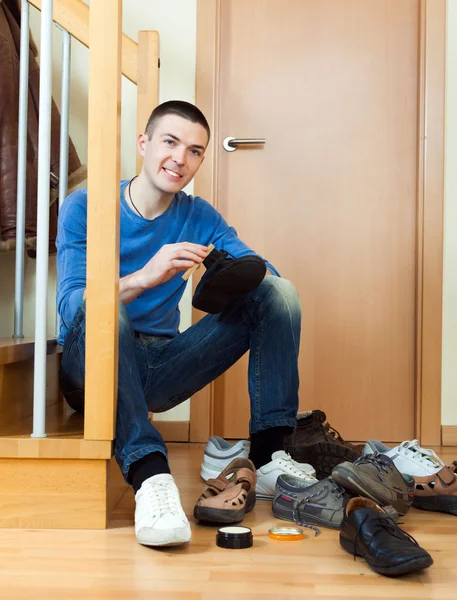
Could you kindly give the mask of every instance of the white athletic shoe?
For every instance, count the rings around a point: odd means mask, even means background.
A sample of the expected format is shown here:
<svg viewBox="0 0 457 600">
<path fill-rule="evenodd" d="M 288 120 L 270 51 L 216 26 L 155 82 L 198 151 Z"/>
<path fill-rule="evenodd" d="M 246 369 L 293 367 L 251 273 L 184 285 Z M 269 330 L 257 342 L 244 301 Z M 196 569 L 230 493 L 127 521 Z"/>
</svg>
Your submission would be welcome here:
<svg viewBox="0 0 457 600">
<path fill-rule="evenodd" d="M 217 478 L 219 474 L 223 471 L 228 464 L 237 458 L 248 458 L 250 447 L 250 441 L 246 440 L 241 440 L 232 444 L 218 436 L 212 436 L 206 445 L 200 474 L 201 478 L 205 481 L 211 478 Z"/>
<path fill-rule="evenodd" d="M 363 451 L 364 455 L 379 453 L 390 457 L 400 473 L 416 477 L 424 477 L 432 475 L 441 470 L 445 465 L 441 458 L 431 449 L 420 448 L 419 441 L 415 439 L 411 441 L 404 441 L 398 446 L 391 448 L 376 440 L 367 441 Z"/>
<path fill-rule="evenodd" d="M 135 530 L 137 541 L 141 544 L 149 546 L 155 546 L 178 545 L 190 541 L 191 537 L 191 529 L 186 516 L 181 506 L 179 492 L 173 478 L 170 474 L 159 474 L 145 480 L 135 496 L 136 505 L 135 512 Z"/>
<path fill-rule="evenodd" d="M 313 468 L 309 465 L 295 462 L 285 451 L 277 451 L 272 454 L 272 461 L 257 469 L 256 498 L 273 499 L 275 492 L 276 482 L 279 476 L 285 474 L 292 475 L 297 478 L 302 480 L 304 485 L 316 483 L 315 472 Z M 306 471 L 303 467 L 307 467 Z"/>
<path fill-rule="evenodd" d="M 218 436 L 212 436 L 209 440 L 205 448 L 200 476 L 205 481 L 211 478 L 217 478 L 227 465 L 236 458 L 249 458 L 250 446 L 250 441 L 246 440 L 241 440 L 232 444 Z M 310 476 L 315 477 L 316 473 L 313 467 L 309 464 L 296 462 L 289 457 L 296 468 Z"/>
</svg>

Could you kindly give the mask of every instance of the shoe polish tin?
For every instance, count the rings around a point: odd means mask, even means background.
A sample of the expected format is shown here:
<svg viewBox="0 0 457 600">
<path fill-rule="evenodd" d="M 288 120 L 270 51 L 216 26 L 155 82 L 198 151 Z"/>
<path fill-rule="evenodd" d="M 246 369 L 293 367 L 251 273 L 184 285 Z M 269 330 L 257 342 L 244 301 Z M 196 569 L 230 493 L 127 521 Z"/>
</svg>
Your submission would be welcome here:
<svg viewBox="0 0 457 600">
<path fill-rule="evenodd" d="M 292 527 L 277 527 L 269 530 L 268 534 L 270 538 L 275 540 L 282 541 L 295 541 L 302 540 L 304 537 L 303 530 L 298 528 Z"/>
<path fill-rule="evenodd" d="M 218 529 L 216 537 L 216 545 L 219 547 L 229 549 L 243 549 L 252 547 L 253 541 L 252 531 L 250 528 L 242 526 L 226 526 Z"/>
</svg>

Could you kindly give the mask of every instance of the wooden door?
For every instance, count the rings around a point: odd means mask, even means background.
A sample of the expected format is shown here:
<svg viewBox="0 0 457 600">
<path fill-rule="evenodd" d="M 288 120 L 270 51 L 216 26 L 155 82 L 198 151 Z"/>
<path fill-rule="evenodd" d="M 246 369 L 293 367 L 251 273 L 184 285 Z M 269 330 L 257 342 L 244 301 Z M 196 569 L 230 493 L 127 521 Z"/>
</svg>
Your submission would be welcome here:
<svg viewBox="0 0 457 600">
<path fill-rule="evenodd" d="M 220 29 L 218 109 L 214 122 L 217 170 L 217 207 L 243 240 L 268 259 L 298 288 L 303 313 L 300 358 L 300 410 L 321 408 L 331 423 L 349 439 L 405 440 L 415 435 L 415 397 L 418 147 L 419 100 L 420 4 L 419 0 L 319 0 L 248 0 L 225 0 L 220 3 Z M 230 438 L 241 438 L 248 434 L 247 356 L 215 383 L 213 409 L 214 433 Z M 266 138 L 266 146 L 241 148 L 227 153 L 221 143 L 227 136 Z"/>
</svg>

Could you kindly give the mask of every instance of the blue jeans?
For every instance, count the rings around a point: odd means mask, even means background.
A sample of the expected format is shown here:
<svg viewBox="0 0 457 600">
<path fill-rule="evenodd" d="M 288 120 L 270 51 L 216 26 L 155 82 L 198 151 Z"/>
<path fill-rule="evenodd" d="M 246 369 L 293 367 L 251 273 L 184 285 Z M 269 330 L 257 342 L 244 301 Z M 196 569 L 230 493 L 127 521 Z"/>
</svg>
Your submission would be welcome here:
<svg viewBox="0 0 457 600">
<path fill-rule="evenodd" d="M 155 413 L 167 411 L 184 401 L 222 374 L 250 349 L 248 377 L 251 413 L 250 426 L 251 433 L 278 426 L 296 427 L 299 381 L 297 361 L 299 350 L 301 313 L 298 296 L 293 284 L 282 278 L 267 276 L 253 292 L 244 295 L 219 314 L 206 316 L 176 337 L 152 336 L 134 331 L 125 307 L 120 303 L 119 321 L 118 388 L 115 456 L 127 482 L 130 465 L 149 453 L 160 451 L 167 457 L 166 446 L 159 432 L 148 420 L 148 410 Z M 65 337 L 60 374 L 61 389 L 70 406 L 76 410 L 84 410 L 85 340 L 86 305 L 82 302 Z"/>
</svg>

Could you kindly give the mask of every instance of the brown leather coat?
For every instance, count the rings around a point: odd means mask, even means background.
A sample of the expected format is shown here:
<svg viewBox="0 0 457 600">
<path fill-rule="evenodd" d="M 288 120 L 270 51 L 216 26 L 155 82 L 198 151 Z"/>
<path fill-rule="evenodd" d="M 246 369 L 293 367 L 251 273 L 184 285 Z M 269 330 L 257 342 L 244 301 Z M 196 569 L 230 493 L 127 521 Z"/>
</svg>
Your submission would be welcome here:
<svg viewBox="0 0 457 600">
<path fill-rule="evenodd" d="M 19 82 L 19 53 L 20 49 L 19 0 L 0 0 L 0 252 L 15 249 L 16 229 L 17 157 Z M 26 246 L 28 254 L 33 256 L 35 252 L 37 229 L 37 187 L 38 141 L 39 87 L 39 69 L 36 58 L 36 50 L 32 40 L 30 45 L 29 69 L 28 118 L 26 192 Z M 59 164 L 60 114 L 53 101 L 52 112 L 50 176 L 51 185 L 50 202 L 50 252 L 55 251 L 55 240 L 57 228 L 57 207 Z M 69 145 L 69 178 L 68 187 L 69 193 L 86 178 L 86 169 L 81 164 L 71 139 Z"/>
</svg>

